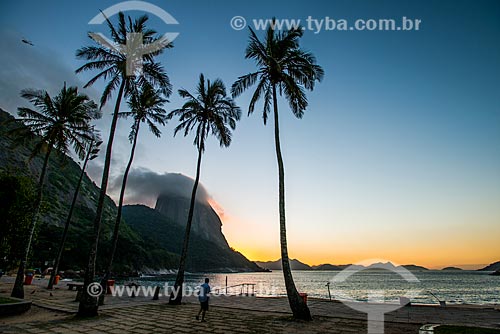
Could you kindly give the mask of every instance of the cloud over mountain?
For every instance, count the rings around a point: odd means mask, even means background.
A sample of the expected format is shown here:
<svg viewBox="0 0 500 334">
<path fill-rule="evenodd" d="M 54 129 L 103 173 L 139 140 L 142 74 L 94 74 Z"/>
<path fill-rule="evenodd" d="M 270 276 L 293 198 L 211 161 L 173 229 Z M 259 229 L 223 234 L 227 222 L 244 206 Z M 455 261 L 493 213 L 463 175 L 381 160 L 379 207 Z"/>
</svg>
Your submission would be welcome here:
<svg viewBox="0 0 500 334">
<path fill-rule="evenodd" d="M 177 196 L 186 198 L 190 198 L 194 181 L 192 178 L 179 173 L 168 173 L 160 174 L 145 168 L 136 168 L 131 170 L 128 177 L 125 199 L 125 204 L 143 204 L 154 208 L 158 196 L 162 194 Z M 197 190 L 197 200 L 206 204 L 210 197 L 204 186 L 200 183 Z M 114 179 L 110 186 L 110 192 L 114 194 L 118 194 L 121 187 L 122 178 L 121 176 Z M 118 196 L 112 196 L 116 198 Z"/>
</svg>

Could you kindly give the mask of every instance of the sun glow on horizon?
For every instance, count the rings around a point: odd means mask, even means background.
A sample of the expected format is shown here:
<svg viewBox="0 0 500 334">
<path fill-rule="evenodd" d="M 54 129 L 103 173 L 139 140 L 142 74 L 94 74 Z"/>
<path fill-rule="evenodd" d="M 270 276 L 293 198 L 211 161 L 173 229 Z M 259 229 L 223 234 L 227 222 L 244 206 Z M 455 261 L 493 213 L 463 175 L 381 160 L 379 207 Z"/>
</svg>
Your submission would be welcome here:
<svg viewBox="0 0 500 334">
<path fill-rule="evenodd" d="M 342 265 L 362 262 L 370 259 L 377 258 L 381 261 L 402 265 L 414 264 L 431 269 L 439 269 L 449 266 L 456 266 L 465 269 L 478 269 L 492 263 L 500 260 L 500 246 L 496 241 L 496 236 L 500 234 L 500 229 L 495 233 L 485 233 L 480 237 L 472 238 L 466 233 L 453 233 L 444 239 L 441 232 L 430 236 L 426 234 L 414 234 L 409 238 L 400 238 L 397 234 L 393 236 L 383 234 L 384 240 L 377 240 L 377 236 L 367 236 L 365 240 L 358 236 L 346 233 L 343 238 L 339 238 L 333 242 L 328 238 L 322 236 L 329 233 L 318 234 L 315 238 L 310 238 L 296 230 L 295 226 L 288 231 L 288 242 L 289 258 L 298 260 L 311 266 L 329 263 L 336 265 Z M 273 233 L 265 232 L 255 224 L 229 214 L 214 199 L 212 202 L 217 205 L 216 213 L 222 212 L 223 232 L 231 247 L 240 252 L 252 261 L 276 261 L 281 257 L 280 252 L 279 237 L 276 220 L 268 223 Z"/>
</svg>

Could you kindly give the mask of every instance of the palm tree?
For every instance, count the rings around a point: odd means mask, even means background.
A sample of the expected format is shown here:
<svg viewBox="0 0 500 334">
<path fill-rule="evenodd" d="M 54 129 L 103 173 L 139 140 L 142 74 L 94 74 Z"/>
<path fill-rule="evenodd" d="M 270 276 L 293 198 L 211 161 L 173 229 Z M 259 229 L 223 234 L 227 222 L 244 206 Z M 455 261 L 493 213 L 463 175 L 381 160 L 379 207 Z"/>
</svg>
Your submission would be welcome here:
<svg viewBox="0 0 500 334">
<path fill-rule="evenodd" d="M 124 173 L 122 183 L 120 194 L 117 214 L 113 232 L 111 253 L 108 259 L 108 263 L 106 268 L 106 272 L 101 283 L 104 292 L 107 285 L 107 280 L 110 274 L 117 245 L 122 213 L 122 209 L 128 176 L 134 157 L 139 131 L 141 123 L 147 123 L 151 132 L 157 137 L 161 137 L 161 132 L 156 124 L 165 125 L 167 121 L 166 111 L 162 107 L 167 101 L 160 90 L 156 90 L 150 85 L 146 83 L 141 89 L 131 95 L 128 104 L 131 111 L 119 113 L 121 117 L 127 117 L 132 116 L 134 120 L 129 137 L 132 146 L 129 160 Z"/>
<path fill-rule="evenodd" d="M 124 14 L 120 12 L 116 29 L 108 18 L 106 20 L 113 42 L 119 45 L 126 45 L 130 34 L 141 34 L 143 45 L 161 42 L 161 48 L 154 52 L 142 55 L 142 74 L 130 72 L 127 63 L 127 55 L 119 52 L 119 48 L 112 45 L 105 46 L 101 44 L 84 47 L 78 50 L 76 56 L 89 61 L 75 71 L 78 73 L 89 70 L 100 70 L 98 74 L 88 81 L 85 87 L 91 86 L 99 79 L 109 80 L 102 94 L 100 104 L 102 108 L 111 97 L 113 92 L 118 88 L 106 151 L 105 159 L 99 197 L 96 209 L 96 214 L 93 224 L 93 239 L 89 254 L 88 264 L 85 273 L 83 293 L 79 306 L 78 316 L 96 316 L 98 311 L 97 298 L 87 293 L 87 287 L 94 280 L 97 251 L 101 224 L 109 177 L 112 148 L 122 96 L 129 96 L 137 82 L 141 83 L 148 82 L 154 86 L 159 87 L 167 97 L 171 92 L 171 87 L 169 79 L 162 66 L 154 61 L 155 57 L 161 53 L 166 48 L 172 47 L 171 43 L 155 37 L 156 32 L 146 27 L 148 19 L 146 14 L 133 21 L 130 17 L 126 20 Z"/>
<path fill-rule="evenodd" d="M 204 74 L 200 74 L 199 81 L 196 91 L 196 96 L 183 89 L 178 91 L 179 95 L 188 100 L 182 107 L 169 113 L 169 117 L 178 116 L 180 124 L 175 127 L 174 137 L 179 131 L 183 130 L 185 137 L 194 130 L 195 132 L 194 145 L 196 145 L 198 150 L 198 157 L 196 175 L 192 191 L 182 251 L 174 288 L 178 294 L 171 293 L 169 301 L 170 304 L 180 304 L 182 299 L 182 291 L 190 233 L 195 205 L 196 193 L 199 181 L 202 156 L 205 149 L 205 141 L 210 133 L 214 135 L 219 141 L 221 147 L 228 147 L 231 142 L 231 131 L 235 129 L 236 125 L 236 121 L 240 120 L 241 113 L 240 109 L 231 98 L 227 96 L 225 86 L 220 79 L 216 79 L 213 83 L 208 80 L 205 82 Z"/>
<path fill-rule="evenodd" d="M 48 92 L 40 90 L 23 90 L 20 95 L 29 101 L 35 106 L 35 110 L 25 107 L 18 108 L 19 120 L 26 126 L 16 133 L 20 136 L 27 137 L 38 136 L 38 140 L 32 153 L 32 157 L 41 152 L 45 153 L 38 183 L 36 199 L 34 206 L 34 212 L 32 221 L 30 225 L 24 258 L 21 260 L 11 297 L 24 298 L 23 277 L 26 264 L 28 259 L 41 205 L 43 190 L 49 159 L 54 149 L 62 154 L 68 154 L 70 144 L 78 156 L 82 159 L 85 153 L 85 142 L 91 138 L 92 132 L 89 124 L 91 120 L 100 117 L 97 108 L 97 104 L 86 95 L 78 93 L 77 87 L 69 87 L 65 85 L 55 98 L 51 97 Z"/>
<path fill-rule="evenodd" d="M 92 137 L 87 144 L 86 153 L 83 164 L 79 179 L 75 188 L 72 201 L 65 224 L 62 237 L 61 238 L 55 262 L 48 284 L 48 289 L 53 289 L 54 281 L 55 277 L 59 270 L 60 263 L 64 249 L 65 244 L 74 209 L 76 204 L 80 189 L 87 166 L 89 161 L 93 160 L 98 157 L 99 147 L 102 143 L 96 129 L 91 130 L 94 132 Z"/>
<path fill-rule="evenodd" d="M 293 280 L 289 260 L 287 246 L 285 215 L 285 200 L 284 167 L 280 144 L 277 93 L 285 96 L 293 113 L 297 118 L 301 118 L 308 104 L 304 89 L 313 90 L 316 81 L 321 81 L 324 73 L 322 68 L 316 64 L 316 58 L 310 53 L 302 50 L 299 45 L 299 40 L 303 33 L 302 27 L 282 32 L 275 31 L 270 26 L 267 31 L 265 41 L 262 43 L 250 27 L 250 39 L 246 51 L 245 58 L 254 60 L 258 67 L 258 71 L 239 77 L 232 87 L 232 97 L 238 96 L 257 82 L 257 87 L 250 102 L 248 114 L 253 113 L 257 101 L 262 97 L 264 102 L 263 115 L 264 124 L 266 124 L 271 104 L 273 105 L 274 121 L 275 147 L 278 165 L 279 177 L 279 204 L 281 259 L 288 300 L 295 319 L 311 320 L 310 312 L 306 304 L 300 297 Z"/>
</svg>

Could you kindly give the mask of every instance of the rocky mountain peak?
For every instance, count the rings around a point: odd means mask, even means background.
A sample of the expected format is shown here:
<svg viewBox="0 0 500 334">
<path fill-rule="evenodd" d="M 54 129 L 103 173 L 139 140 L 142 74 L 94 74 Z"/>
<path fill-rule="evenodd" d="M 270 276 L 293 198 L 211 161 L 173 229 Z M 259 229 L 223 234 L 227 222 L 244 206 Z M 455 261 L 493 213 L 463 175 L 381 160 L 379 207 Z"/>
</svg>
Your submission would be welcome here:
<svg viewBox="0 0 500 334">
<path fill-rule="evenodd" d="M 213 242 L 223 248 L 228 248 L 229 246 L 222 232 L 222 222 L 217 214 L 208 202 L 197 200 L 195 206 L 192 227 L 192 231 L 204 239 Z M 159 195 L 155 206 L 155 210 L 179 225 L 185 227 L 187 222 L 187 218 L 189 210 L 190 199 L 185 197 L 166 192 Z"/>
</svg>

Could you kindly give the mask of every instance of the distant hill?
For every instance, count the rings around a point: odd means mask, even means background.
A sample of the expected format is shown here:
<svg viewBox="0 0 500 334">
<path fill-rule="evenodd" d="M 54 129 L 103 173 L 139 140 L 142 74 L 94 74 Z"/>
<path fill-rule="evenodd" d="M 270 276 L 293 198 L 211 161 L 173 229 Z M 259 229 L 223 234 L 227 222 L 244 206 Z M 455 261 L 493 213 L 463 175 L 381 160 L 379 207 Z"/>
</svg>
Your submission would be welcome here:
<svg viewBox="0 0 500 334">
<path fill-rule="evenodd" d="M 279 259 L 275 261 L 271 261 L 263 262 L 255 261 L 256 264 L 260 267 L 271 270 L 282 270 L 281 259 Z M 290 265 L 292 270 L 312 270 L 311 266 L 308 265 L 303 263 L 298 260 L 294 259 L 290 259 Z"/>
<path fill-rule="evenodd" d="M 425 268 L 425 267 L 412 264 L 397 266 L 390 262 L 384 262 L 386 263 L 379 262 L 381 263 L 374 263 L 368 266 L 358 265 L 351 265 L 350 267 L 354 270 L 362 270 L 366 269 L 371 270 L 391 270 L 389 271 L 397 270 L 397 268 L 404 268 L 410 271 L 425 271 L 430 269 Z"/>
<path fill-rule="evenodd" d="M 496 262 L 495 262 L 481 269 L 478 270 L 480 271 L 499 271 L 500 269 L 500 261 Z"/>
<path fill-rule="evenodd" d="M 322 264 L 320 265 L 312 266 L 313 271 L 314 270 L 329 271 L 331 270 L 334 271 L 343 270 L 343 268 L 339 266 L 330 264 Z"/>
<path fill-rule="evenodd" d="M 397 266 L 390 262 L 385 262 L 387 263 L 374 263 L 364 268 L 369 269 L 380 269 L 391 270 L 396 270 L 399 268 L 404 268 L 410 271 L 425 271 L 430 269 L 425 268 L 425 267 L 412 264 Z"/>
<path fill-rule="evenodd" d="M 463 269 L 456 267 L 446 267 L 440 270 L 444 271 L 462 271 Z"/>
<path fill-rule="evenodd" d="M 368 266 L 364 266 L 364 268 L 369 269 L 380 269 L 391 270 L 395 270 L 396 268 L 396 266 L 390 262 L 381 262 L 377 263 L 374 263 Z M 363 267 L 362 265 L 361 267 Z"/>
<path fill-rule="evenodd" d="M 394 270 L 398 268 L 390 262 L 382 263 L 375 263 L 368 266 L 347 264 L 343 265 L 324 264 L 318 265 L 310 266 L 296 259 L 290 260 L 292 270 L 304 270 L 333 271 L 338 271 L 343 270 L 348 268 L 351 270 Z M 275 261 L 260 262 L 256 260 L 256 262 L 260 267 L 265 268 L 271 270 L 281 270 L 281 260 L 279 259 Z M 410 264 L 401 266 L 411 271 L 425 271 L 430 269 L 421 266 Z"/>
<path fill-rule="evenodd" d="M 347 264 L 343 265 L 338 265 L 338 267 L 342 270 L 349 268 L 349 270 L 361 270 L 365 269 L 365 266 L 352 264 Z"/>
<path fill-rule="evenodd" d="M 408 265 L 403 265 L 401 266 L 410 271 L 428 271 L 429 269 L 425 267 L 412 264 Z"/>
</svg>

